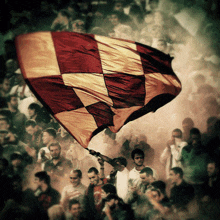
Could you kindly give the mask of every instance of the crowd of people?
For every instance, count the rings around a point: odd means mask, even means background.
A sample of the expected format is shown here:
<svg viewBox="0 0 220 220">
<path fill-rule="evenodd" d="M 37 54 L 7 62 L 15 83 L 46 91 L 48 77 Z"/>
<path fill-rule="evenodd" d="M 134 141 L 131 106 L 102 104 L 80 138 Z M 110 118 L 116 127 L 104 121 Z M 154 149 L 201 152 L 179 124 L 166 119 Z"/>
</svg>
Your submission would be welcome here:
<svg viewBox="0 0 220 220">
<path fill-rule="evenodd" d="M 94 220 L 131 219 L 138 220 L 181 219 L 212 220 L 220 219 L 220 174 L 219 170 L 220 146 L 220 97 L 219 68 L 220 64 L 219 45 L 219 1 L 152 0 L 106 1 L 65 0 L 19 1 L 5 0 L 0 10 L 1 14 L 0 53 L 0 193 L 0 219 L 42 219 L 57 220 L 62 219 L 81 220 L 85 219 Z M 87 150 L 80 146 L 76 141 L 47 111 L 31 91 L 24 80 L 19 67 L 14 40 L 17 35 L 36 31 L 63 31 L 94 34 L 130 40 L 148 45 L 173 56 L 173 67 L 182 84 L 182 93 L 171 103 L 172 109 L 160 118 L 156 113 L 147 129 L 132 129 L 130 133 L 121 137 L 113 133 L 107 128 L 101 133 L 104 141 L 102 150 L 91 144 Z"/>
</svg>

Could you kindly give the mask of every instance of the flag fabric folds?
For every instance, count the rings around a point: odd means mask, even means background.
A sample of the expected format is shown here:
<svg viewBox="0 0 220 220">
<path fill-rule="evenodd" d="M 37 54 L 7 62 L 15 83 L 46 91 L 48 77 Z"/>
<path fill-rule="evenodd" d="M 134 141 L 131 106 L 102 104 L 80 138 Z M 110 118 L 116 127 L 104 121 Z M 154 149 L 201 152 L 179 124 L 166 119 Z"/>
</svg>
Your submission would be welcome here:
<svg viewBox="0 0 220 220">
<path fill-rule="evenodd" d="M 87 147 L 92 137 L 108 126 L 112 132 L 117 132 L 124 124 L 141 116 L 149 112 L 156 110 L 170 101 L 180 93 L 181 89 L 181 83 L 173 71 L 171 65 L 172 58 L 168 55 L 153 48 L 132 41 L 110 38 L 102 36 L 69 32 L 36 32 L 17 36 L 16 39 L 16 47 L 20 68 L 26 82 L 36 96 L 48 110 L 61 124 L 83 147 Z"/>
</svg>

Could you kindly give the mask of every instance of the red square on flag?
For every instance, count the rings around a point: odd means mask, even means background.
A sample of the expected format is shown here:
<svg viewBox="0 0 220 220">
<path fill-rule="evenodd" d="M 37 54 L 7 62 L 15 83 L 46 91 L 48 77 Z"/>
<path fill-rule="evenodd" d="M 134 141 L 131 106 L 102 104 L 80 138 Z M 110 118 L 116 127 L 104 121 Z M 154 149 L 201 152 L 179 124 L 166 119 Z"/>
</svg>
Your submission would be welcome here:
<svg viewBox="0 0 220 220">
<path fill-rule="evenodd" d="M 109 97 L 112 99 L 114 108 L 127 108 L 133 106 L 142 106 L 144 105 L 145 95 L 145 76 L 138 76 L 119 73 L 117 74 L 104 74 L 105 83 L 109 93 Z"/>
<path fill-rule="evenodd" d="M 62 32 L 51 32 L 57 57 L 58 64 L 60 68 L 61 74 L 66 73 L 102 73 L 102 69 L 101 64 L 97 43 L 92 36 L 69 32 L 64 33 Z"/>
<path fill-rule="evenodd" d="M 53 113 L 54 114 L 56 114 L 60 112 L 74 110 L 85 106 L 83 104 L 71 87 L 68 87 L 64 85 L 62 78 L 62 76 L 52 76 L 50 77 L 36 78 L 28 79 L 29 83 L 33 88 L 34 90 L 38 90 L 38 92 L 37 97 L 48 106 Z M 39 90 L 38 89 L 38 88 L 44 88 Z"/>
<path fill-rule="evenodd" d="M 109 106 L 103 102 L 99 102 L 95 104 L 93 104 L 91 105 L 86 107 L 87 111 L 93 116 L 96 122 L 98 127 L 103 126 L 104 124 L 108 126 L 112 126 L 113 124 L 113 116 L 114 114 Z"/>
</svg>

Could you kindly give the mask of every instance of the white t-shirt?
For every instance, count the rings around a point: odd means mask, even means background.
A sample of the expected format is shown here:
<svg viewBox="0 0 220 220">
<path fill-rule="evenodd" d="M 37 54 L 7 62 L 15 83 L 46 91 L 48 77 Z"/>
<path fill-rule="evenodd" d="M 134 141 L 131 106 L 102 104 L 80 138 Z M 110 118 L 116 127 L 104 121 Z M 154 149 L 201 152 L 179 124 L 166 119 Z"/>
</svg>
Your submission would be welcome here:
<svg viewBox="0 0 220 220">
<path fill-rule="evenodd" d="M 118 171 L 116 175 L 116 187 L 118 196 L 124 200 L 127 194 L 128 188 L 128 186 L 129 172 L 127 168 L 123 168 L 125 169 L 122 171 Z"/>
</svg>

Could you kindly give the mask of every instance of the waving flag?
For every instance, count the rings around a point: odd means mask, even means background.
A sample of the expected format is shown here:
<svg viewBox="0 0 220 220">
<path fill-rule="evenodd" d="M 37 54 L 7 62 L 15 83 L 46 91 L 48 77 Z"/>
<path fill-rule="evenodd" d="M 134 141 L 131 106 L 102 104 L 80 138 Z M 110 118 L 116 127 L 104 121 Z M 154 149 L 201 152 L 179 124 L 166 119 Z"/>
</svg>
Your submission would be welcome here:
<svg viewBox="0 0 220 220">
<path fill-rule="evenodd" d="M 70 32 L 38 32 L 18 36 L 16 39 L 16 47 L 21 71 L 28 85 L 36 96 L 48 110 L 74 137 L 83 147 L 87 147 L 91 138 L 96 134 L 108 126 L 112 132 L 117 132 L 124 124 L 141 116 L 149 112 L 156 110 L 170 101 L 180 93 L 181 89 L 181 84 L 171 67 L 171 57 L 153 48 L 131 41 L 111 38 L 95 35 L 74 33 Z"/>
</svg>

